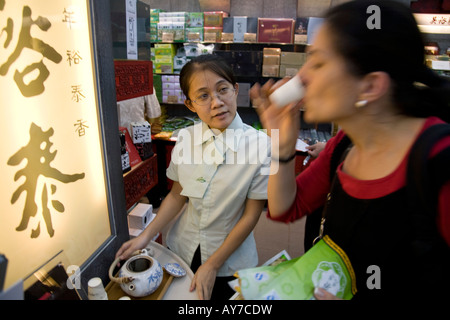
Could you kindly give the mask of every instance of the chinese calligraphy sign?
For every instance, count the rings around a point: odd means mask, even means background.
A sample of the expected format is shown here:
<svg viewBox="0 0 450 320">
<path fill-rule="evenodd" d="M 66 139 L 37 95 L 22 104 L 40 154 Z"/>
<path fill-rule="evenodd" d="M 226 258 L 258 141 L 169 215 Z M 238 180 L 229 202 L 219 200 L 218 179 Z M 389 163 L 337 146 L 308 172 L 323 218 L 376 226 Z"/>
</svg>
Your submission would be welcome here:
<svg viewBox="0 0 450 320">
<path fill-rule="evenodd" d="M 67 61 L 68 61 L 70 66 L 72 66 L 72 63 L 76 65 L 80 63 L 80 60 L 82 60 L 82 58 L 79 53 L 78 50 L 71 50 L 73 51 L 68 50 L 66 51 L 67 55 Z"/>
<path fill-rule="evenodd" d="M 6 134 L 2 143 L 3 150 L 0 154 L 0 168 L 2 179 L 0 186 L 0 251 L 10 258 L 10 265 L 6 279 L 7 286 L 25 277 L 48 260 L 50 256 L 62 251 L 69 264 L 82 265 L 112 234 L 106 172 L 103 123 L 97 78 L 99 71 L 96 65 L 96 36 L 92 32 L 93 0 L 0 0 L 0 87 L 2 91 L 2 105 L 0 109 L 0 124 Z M 44 253 L 33 255 L 23 254 L 23 250 Z"/>
<path fill-rule="evenodd" d="M 86 132 L 85 128 L 89 128 L 90 127 L 85 124 L 86 122 L 87 121 L 78 120 L 76 124 L 73 125 L 76 127 L 76 131 L 77 131 L 80 137 L 85 135 Z"/>
<path fill-rule="evenodd" d="M 44 92 L 45 88 L 44 83 L 49 75 L 49 71 L 44 62 L 44 58 L 56 63 L 61 63 L 62 57 L 52 46 L 37 38 L 32 37 L 31 32 L 31 28 L 35 25 L 40 29 L 45 32 L 51 27 L 51 23 L 47 18 L 39 16 L 36 20 L 32 20 L 32 9 L 28 6 L 24 6 L 23 8 L 21 29 L 19 35 L 16 47 L 5 63 L 0 66 L 0 76 L 5 76 L 8 72 L 11 66 L 19 57 L 24 49 L 27 48 L 39 52 L 42 56 L 42 61 L 31 63 L 21 72 L 16 69 L 14 73 L 14 80 L 24 96 L 29 97 L 35 96 Z M 7 25 L 1 32 L 6 32 L 7 36 L 4 45 L 6 49 L 10 45 L 14 28 L 14 21 L 9 17 L 7 21 Z M 39 70 L 39 76 L 27 84 L 23 81 L 26 76 L 35 70 Z M 5 5 L 5 0 L 0 0 L 0 8 L 2 11 Z"/>
<path fill-rule="evenodd" d="M 53 134 L 55 130 L 51 129 L 45 132 L 32 122 L 30 130 L 30 140 L 27 146 L 23 147 L 12 156 L 8 161 L 8 165 L 15 166 L 19 165 L 23 160 L 27 160 L 27 165 L 22 170 L 16 171 L 15 180 L 23 176 L 26 178 L 24 183 L 14 192 L 11 199 L 11 203 L 14 204 L 23 192 L 27 193 L 22 219 L 16 230 L 21 231 L 27 229 L 29 220 L 36 215 L 38 206 L 35 202 L 36 190 L 37 183 L 40 176 L 66 183 L 70 183 L 84 178 L 84 173 L 68 175 L 51 166 L 51 163 L 56 156 L 56 152 L 50 152 L 51 143 L 50 138 Z M 48 192 L 46 183 L 42 192 L 42 213 L 47 229 L 48 234 L 52 237 L 54 234 L 54 230 L 52 226 L 51 213 L 48 207 Z M 64 205 L 57 200 L 52 200 L 53 208 L 60 212 L 64 212 Z M 40 223 L 37 228 L 31 232 L 31 237 L 36 238 L 40 233 Z M 52 184 L 51 186 L 52 196 L 56 191 L 56 186 Z"/>
<path fill-rule="evenodd" d="M 450 19 L 448 17 L 444 16 L 433 16 L 429 24 L 434 25 L 450 25 Z"/>
</svg>

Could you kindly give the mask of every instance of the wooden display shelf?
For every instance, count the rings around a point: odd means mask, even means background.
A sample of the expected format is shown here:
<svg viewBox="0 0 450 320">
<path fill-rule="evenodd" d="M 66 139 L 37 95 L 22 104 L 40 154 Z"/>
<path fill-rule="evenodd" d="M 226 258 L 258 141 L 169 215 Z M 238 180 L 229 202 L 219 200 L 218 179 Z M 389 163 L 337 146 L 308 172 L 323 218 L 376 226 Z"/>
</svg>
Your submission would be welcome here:
<svg viewBox="0 0 450 320">
<path fill-rule="evenodd" d="M 139 199 L 145 195 L 154 187 L 158 184 L 157 154 L 154 154 L 153 156 L 145 160 L 140 163 L 130 171 L 125 174 L 123 178 L 124 180 L 124 185 L 126 201 L 126 210 L 130 209 Z"/>
</svg>

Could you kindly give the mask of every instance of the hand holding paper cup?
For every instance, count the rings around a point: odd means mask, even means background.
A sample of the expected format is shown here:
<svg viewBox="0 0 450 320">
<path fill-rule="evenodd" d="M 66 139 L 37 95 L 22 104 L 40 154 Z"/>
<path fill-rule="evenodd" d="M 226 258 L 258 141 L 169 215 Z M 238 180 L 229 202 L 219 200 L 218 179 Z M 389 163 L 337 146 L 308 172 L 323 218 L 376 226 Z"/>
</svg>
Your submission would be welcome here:
<svg viewBox="0 0 450 320">
<path fill-rule="evenodd" d="M 283 85 L 275 90 L 269 97 L 272 103 L 276 105 L 280 108 L 285 106 L 291 103 L 300 101 L 304 95 L 304 88 L 301 81 L 300 77 L 297 75 L 291 79 Z"/>
</svg>

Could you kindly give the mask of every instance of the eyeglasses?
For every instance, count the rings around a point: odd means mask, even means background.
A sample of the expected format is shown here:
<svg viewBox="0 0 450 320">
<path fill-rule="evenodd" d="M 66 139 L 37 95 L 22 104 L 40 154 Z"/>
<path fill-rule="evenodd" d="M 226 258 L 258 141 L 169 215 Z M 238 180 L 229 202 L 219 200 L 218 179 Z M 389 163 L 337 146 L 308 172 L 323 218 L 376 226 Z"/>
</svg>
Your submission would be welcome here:
<svg viewBox="0 0 450 320">
<path fill-rule="evenodd" d="M 224 101 L 231 98 L 235 92 L 235 88 L 226 87 L 224 87 L 215 92 L 216 97 L 222 101 Z M 199 105 L 202 106 L 210 105 L 213 99 L 212 95 L 208 93 L 204 93 L 200 95 L 194 100 L 191 101 L 194 102 Z"/>
</svg>

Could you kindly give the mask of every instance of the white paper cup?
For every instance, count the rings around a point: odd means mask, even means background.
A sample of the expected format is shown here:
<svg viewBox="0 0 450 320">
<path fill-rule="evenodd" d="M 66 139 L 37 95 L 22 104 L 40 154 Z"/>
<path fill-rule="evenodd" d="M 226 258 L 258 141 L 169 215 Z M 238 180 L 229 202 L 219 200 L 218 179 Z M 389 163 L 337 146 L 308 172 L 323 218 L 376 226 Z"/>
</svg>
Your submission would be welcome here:
<svg viewBox="0 0 450 320">
<path fill-rule="evenodd" d="M 107 294 L 105 290 L 101 279 L 97 277 L 93 278 L 88 281 L 88 299 L 91 300 L 108 300 L 108 298 Z"/>
<path fill-rule="evenodd" d="M 274 91 L 269 97 L 272 103 L 281 108 L 291 103 L 300 101 L 304 95 L 304 88 L 301 81 L 300 77 L 296 75 L 291 79 L 283 85 Z"/>
</svg>

